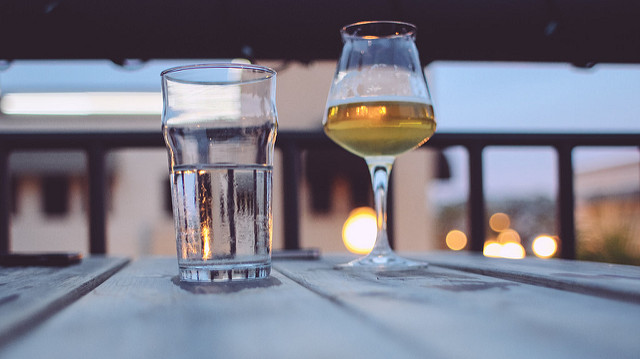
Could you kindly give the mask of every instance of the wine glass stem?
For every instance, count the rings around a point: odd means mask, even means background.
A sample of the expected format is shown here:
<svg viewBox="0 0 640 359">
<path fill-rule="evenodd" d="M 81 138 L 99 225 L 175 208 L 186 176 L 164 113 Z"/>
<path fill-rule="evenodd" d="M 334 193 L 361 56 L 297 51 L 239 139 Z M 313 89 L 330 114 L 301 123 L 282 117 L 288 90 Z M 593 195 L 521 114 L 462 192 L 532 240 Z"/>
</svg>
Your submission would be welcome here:
<svg viewBox="0 0 640 359">
<path fill-rule="evenodd" d="M 389 243 L 387 233 L 387 194 L 389 177 L 393 163 L 393 158 L 382 160 L 367 160 L 368 165 L 371 177 L 374 196 L 374 202 L 376 214 L 377 230 L 376 242 L 370 255 L 377 256 L 385 256 L 392 252 Z"/>
</svg>

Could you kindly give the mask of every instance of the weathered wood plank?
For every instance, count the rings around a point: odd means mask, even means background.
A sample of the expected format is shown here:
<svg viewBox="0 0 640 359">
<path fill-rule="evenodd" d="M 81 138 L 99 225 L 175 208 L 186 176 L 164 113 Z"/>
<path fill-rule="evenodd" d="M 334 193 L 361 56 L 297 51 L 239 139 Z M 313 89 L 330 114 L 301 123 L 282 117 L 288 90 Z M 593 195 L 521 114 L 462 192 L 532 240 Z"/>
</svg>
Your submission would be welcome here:
<svg viewBox="0 0 640 359">
<path fill-rule="evenodd" d="M 80 264 L 62 268 L 56 267 L 0 267 L 0 348 L 11 340 L 17 337 L 79 298 L 97 286 L 126 264 L 127 260 L 119 258 L 93 257 L 84 258 Z"/>
<path fill-rule="evenodd" d="M 343 262 L 344 258 L 329 257 L 319 261 L 299 261 L 279 262 L 275 265 L 282 273 L 313 291 L 390 331 L 423 350 L 424 357 L 439 358 L 637 358 L 640 351 L 638 332 L 640 328 L 640 305 L 516 282 L 434 266 L 424 269 L 395 272 L 359 272 L 333 269 L 333 264 Z"/>
<path fill-rule="evenodd" d="M 239 284 L 203 285 L 180 284 L 176 279 L 177 265 L 174 258 L 161 259 L 145 259 L 134 262 L 79 300 L 28 334 L 11 344 L 0 354 L 0 358 L 38 358 L 46 354 L 47 358 L 296 358 L 364 357 L 381 358 L 422 356 L 404 338 L 352 313 L 346 308 L 308 290 L 274 270 L 270 279 Z"/>
<path fill-rule="evenodd" d="M 429 254 L 418 256 L 433 265 L 496 277 L 515 281 L 602 297 L 636 303 L 640 303 L 640 267 L 624 265 L 556 259 L 548 259 L 528 258 L 517 260 L 484 257 L 480 254 L 470 253 L 435 252 Z"/>
</svg>

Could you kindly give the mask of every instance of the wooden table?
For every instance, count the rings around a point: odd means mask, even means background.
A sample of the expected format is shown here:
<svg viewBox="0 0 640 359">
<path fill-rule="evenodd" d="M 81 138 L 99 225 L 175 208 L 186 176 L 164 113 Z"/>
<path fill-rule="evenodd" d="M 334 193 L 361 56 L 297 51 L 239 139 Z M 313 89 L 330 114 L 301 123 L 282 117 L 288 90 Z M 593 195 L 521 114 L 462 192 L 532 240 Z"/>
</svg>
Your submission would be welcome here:
<svg viewBox="0 0 640 359">
<path fill-rule="evenodd" d="M 520 260 L 491 259 L 465 253 L 425 253 L 406 256 L 430 261 L 430 268 L 396 272 L 357 272 L 333 269 L 334 264 L 345 261 L 347 256 L 325 255 L 319 260 L 277 260 L 270 279 L 236 284 L 198 285 L 181 284 L 176 280 L 177 264 L 175 258 L 148 258 L 132 261 L 100 257 L 87 258 L 79 265 L 63 268 L 0 268 L 0 358 L 343 358 L 640 358 L 640 267 L 569 261 L 528 259 Z"/>
</svg>

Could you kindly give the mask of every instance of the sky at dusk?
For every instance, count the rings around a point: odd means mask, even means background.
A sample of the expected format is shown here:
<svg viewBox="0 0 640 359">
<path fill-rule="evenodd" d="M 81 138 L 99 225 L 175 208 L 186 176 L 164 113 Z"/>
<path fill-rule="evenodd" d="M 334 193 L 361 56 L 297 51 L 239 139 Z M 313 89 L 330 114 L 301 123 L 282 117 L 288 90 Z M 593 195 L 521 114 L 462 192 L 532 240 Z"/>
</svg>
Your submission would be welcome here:
<svg viewBox="0 0 640 359">
<path fill-rule="evenodd" d="M 498 63 L 450 63 L 436 62 L 426 68 L 438 124 L 438 132 L 521 132 L 640 133 L 640 66 L 599 64 L 588 70 L 564 64 Z M 551 148 L 512 147 L 490 147 L 484 150 L 485 193 L 489 200 L 533 196 L 556 197 L 556 154 Z M 452 148 L 445 151 L 454 175 L 452 179 L 437 183 L 430 189 L 431 197 L 438 203 L 465 201 L 467 193 L 467 152 L 460 148 Z M 640 159 L 638 148 L 601 148 L 595 151 L 590 148 L 577 148 L 574 152 L 574 169 L 576 173 L 617 164 L 636 162 Z"/>
</svg>

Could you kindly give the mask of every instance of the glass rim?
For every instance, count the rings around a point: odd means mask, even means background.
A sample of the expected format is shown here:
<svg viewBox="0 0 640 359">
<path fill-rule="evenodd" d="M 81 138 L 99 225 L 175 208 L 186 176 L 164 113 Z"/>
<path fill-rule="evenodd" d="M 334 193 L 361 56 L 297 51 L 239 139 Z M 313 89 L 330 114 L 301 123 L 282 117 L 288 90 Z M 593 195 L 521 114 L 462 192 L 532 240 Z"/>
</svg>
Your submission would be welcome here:
<svg viewBox="0 0 640 359">
<path fill-rule="evenodd" d="M 210 84 L 214 83 L 219 84 L 232 84 L 257 82 L 259 81 L 268 80 L 276 76 L 276 71 L 268 67 L 259 65 L 235 63 L 203 63 L 177 66 L 166 69 L 159 75 L 165 80 L 169 80 L 175 82 L 197 84 Z M 170 76 L 173 74 L 179 74 L 189 71 L 202 70 L 205 69 L 220 69 L 251 70 L 251 71 L 264 74 L 263 77 L 242 80 L 215 82 L 204 80 L 192 80 L 182 79 L 177 76 Z"/>
<path fill-rule="evenodd" d="M 382 20 L 380 21 L 363 21 L 350 24 L 343 26 L 340 32 L 344 38 L 381 39 L 403 37 L 415 37 L 417 29 L 415 25 L 407 22 L 387 20 Z M 403 32 L 394 31 L 384 35 L 369 33 L 360 33 L 355 29 L 372 28 L 377 25 L 390 26 L 389 30 L 390 30 L 396 27 L 401 28 L 405 28 Z"/>
</svg>

